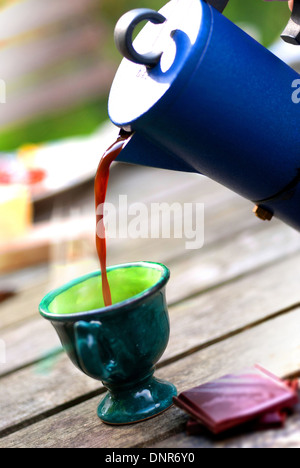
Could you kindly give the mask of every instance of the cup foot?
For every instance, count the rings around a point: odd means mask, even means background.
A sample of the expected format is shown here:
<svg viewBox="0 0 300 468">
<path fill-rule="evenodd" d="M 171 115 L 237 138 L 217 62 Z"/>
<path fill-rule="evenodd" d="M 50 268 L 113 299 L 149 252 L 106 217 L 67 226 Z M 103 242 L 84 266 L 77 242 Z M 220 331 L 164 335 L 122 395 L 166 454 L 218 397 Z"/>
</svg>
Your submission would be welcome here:
<svg viewBox="0 0 300 468">
<path fill-rule="evenodd" d="M 146 382 L 127 391 L 122 391 L 117 394 L 108 393 L 101 402 L 98 408 L 98 416 L 104 423 L 114 425 L 119 425 L 136 423 L 154 417 L 168 409 L 173 404 L 173 397 L 177 395 L 177 391 L 174 385 L 168 382 L 154 378 L 152 378 Z"/>
</svg>

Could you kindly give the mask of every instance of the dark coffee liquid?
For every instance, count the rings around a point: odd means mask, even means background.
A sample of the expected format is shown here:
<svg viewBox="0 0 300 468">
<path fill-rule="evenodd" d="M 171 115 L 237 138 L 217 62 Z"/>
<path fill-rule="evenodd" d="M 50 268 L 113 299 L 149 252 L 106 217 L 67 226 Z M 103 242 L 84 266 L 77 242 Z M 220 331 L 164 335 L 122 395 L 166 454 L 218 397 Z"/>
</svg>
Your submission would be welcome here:
<svg viewBox="0 0 300 468">
<path fill-rule="evenodd" d="M 104 216 L 103 207 L 105 202 L 109 177 L 109 172 L 111 164 L 118 156 L 128 140 L 128 134 L 124 136 L 119 136 L 116 142 L 111 146 L 107 150 L 102 157 L 99 164 L 95 180 L 95 192 L 96 214 L 96 244 L 98 256 L 99 258 L 102 277 L 102 290 L 105 306 L 112 305 L 111 293 L 106 270 L 107 253 L 106 248 L 106 235 L 103 214 Z"/>
</svg>

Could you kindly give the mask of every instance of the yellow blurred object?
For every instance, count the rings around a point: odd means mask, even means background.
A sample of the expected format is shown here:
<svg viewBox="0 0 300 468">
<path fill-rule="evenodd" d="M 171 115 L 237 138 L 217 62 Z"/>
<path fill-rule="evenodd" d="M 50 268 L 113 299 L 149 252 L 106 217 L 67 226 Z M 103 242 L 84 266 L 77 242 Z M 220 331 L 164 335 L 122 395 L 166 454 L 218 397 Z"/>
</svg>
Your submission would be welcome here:
<svg viewBox="0 0 300 468">
<path fill-rule="evenodd" d="M 41 149 L 43 145 L 27 144 L 20 147 L 17 153 L 18 158 L 24 165 L 27 169 L 34 168 L 35 166 L 35 159 L 37 151 Z"/>
<path fill-rule="evenodd" d="M 19 185 L 0 185 L 0 241 L 1 243 L 9 241 L 26 233 L 32 222 L 32 205 L 29 191 L 25 186 Z"/>
</svg>

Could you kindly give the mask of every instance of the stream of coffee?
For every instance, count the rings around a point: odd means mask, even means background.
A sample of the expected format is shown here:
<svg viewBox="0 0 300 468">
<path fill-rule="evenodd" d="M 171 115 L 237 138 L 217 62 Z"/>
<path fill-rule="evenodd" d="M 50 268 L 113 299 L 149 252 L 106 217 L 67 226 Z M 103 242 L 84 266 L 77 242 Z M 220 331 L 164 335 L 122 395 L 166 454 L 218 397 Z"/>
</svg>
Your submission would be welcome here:
<svg viewBox="0 0 300 468">
<path fill-rule="evenodd" d="M 114 144 L 109 147 L 102 157 L 99 164 L 95 180 L 95 193 L 96 215 L 96 246 L 100 264 L 102 281 L 102 290 L 105 306 L 109 306 L 112 305 L 112 301 L 110 288 L 107 275 L 107 259 L 106 236 L 104 220 L 104 205 L 106 197 L 108 184 L 110 167 L 112 163 L 118 156 L 124 147 L 128 140 L 128 134 L 120 135 Z"/>
</svg>

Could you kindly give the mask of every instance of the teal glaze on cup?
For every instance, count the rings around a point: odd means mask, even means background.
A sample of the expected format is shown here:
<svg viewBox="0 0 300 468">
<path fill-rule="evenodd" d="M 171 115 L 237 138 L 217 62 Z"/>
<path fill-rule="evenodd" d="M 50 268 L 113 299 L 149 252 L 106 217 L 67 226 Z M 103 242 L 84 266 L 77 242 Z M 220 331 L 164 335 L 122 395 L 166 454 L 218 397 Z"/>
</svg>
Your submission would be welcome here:
<svg viewBox="0 0 300 468">
<path fill-rule="evenodd" d="M 75 280 L 48 294 L 40 304 L 40 312 L 43 317 L 51 322 L 72 362 L 87 375 L 102 382 L 109 391 L 98 407 L 98 415 L 103 422 L 110 424 L 128 424 L 148 419 L 164 411 L 172 405 L 172 398 L 178 393 L 172 384 L 153 377 L 155 366 L 167 347 L 170 332 L 169 319 L 165 294 L 165 288 L 170 276 L 168 268 L 161 264 L 149 262 L 140 262 L 109 267 L 107 270 L 112 296 L 113 306 L 104 307 L 101 285 L 101 272 L 95 272 Z"/>
</svg>

